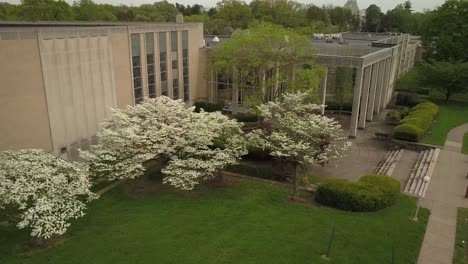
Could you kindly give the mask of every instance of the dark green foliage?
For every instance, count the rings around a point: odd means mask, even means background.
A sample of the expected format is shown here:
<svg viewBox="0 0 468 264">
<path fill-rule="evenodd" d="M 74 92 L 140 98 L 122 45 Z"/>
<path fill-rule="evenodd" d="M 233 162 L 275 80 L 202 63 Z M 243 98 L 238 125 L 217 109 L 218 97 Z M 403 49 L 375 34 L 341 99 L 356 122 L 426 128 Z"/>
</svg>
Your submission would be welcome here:
<svg viewBox="0 0 468 264">
<path fill-rule="evenodd" d="M 401 107 L 403 108 L 399 109 L 400 117 L 403 118 L 405 117 L 410 113 L 411 109 L 407 107 Z"/>
<path fill-rule="evenodd" d="M 401 115 L 399 111 L 395 110 L 392 110 L 388 112 L 386 116 L 386 120 L 393 123 L 394 122 L 398 123 L 400 121 L 401 117 Z"/>
<path fill-rule="evenodd" d="M 343 111 L 352 111 L 352 103 L 348 102 L 344 102 L 342 105 L 338 102 L 332 101 L 330 101 L 325 103 L 326 105 L 326 110 L 339 110 L 341 109 Z"/>
<path fill-rule="evenodd" d="M 282 175 L 276 174 L 274 173 L 271 167 L 265 166 L 260 166 L 252 164 L 243 163 L 239 163 L 237 164 L 228 166 L 225 170 L 231 172 L 237 173 L 243 175 L 260 178 L 272 180 L 284 181 L 287 177 Z"/>
<path fill-rule="evenodd" d="M 431 102 L 423 102 L 413 107 L 408 115 L 400 121 L 400 124 L 394 128 L 394 138 L 403 140 L 412 141 L 416 142 L 421 140 L 432 126 L 433 121 L 438 112 L 439 107 Z"/>
<path fill-rule="evenodd" d="M 238 114 L 233 114 L 229 116 L 233 119 L 236 119 L 237 121 L 246 123 L 251 122 L 257 122 L 258 120 L 258 114 L 252 113 L 236 113 Z"/>
<path fill-rule="evenodd" d="M 468 54 L 466 51 L 468 40 L 467 19 L 468 21 L 468 1 L 464 0 L 448 0 L 434 11 L 428 14 L 422 30 L 422 37 L 424 48 L 428 56 L 436 60 L 455 62 L 468 62 Z"/>
<path fill-rule="evenodd" d="M 404 106 L 412 107 L 419 103 L 423 102 L 422 101 L 417 95 L 417 94 L 409 92 L 398 92 L 397 94 L 396 103 L 397 105 Z"/>
<path fill-rule="evenodd" d="M 398 199 L 400 192 L 400 182 L 392 177 L 370 174 L 362 177 L 358 182 L 354 182 L 343 179 L 329 179 L 322 182 L 319 186 L 315 195 L 315 200 L 319 203 L 343 210 L 359 212 L 365 212 L 381 210 L 394 204 Z"/>
<path fill-rule="evenodd" d="M 248 149 L 248 154 L 247 154 L 242 158 L 244 159 L 256 161 L 260 161 L 271 160 L 272 158 L 273 157 L 269 155 L 270 151 L 271 150 L 262 150 L 262 149 L 251 146 L 248 146 L 247 151 Z"/>
<path fill-rule="evenodd" d="M 423 130 L 420 128 L 410 124 L 402 124 L 404 125 L 399 125 L 395 127 L 393 131 L 395 140 L 396 139 L 404 140 L 408 141 L 417 142 L 423 138 L 425 134 Z"/>
<path fill-rule="evenodd" d="M 200 112 L 201 108 L 202 109 L 206 112 L 211 112 L 222 111 L 223 107 L 223 104 L 219 104 L 213 103 L 203 102 L 199 101 L 194 103 L 195 108 L 195 112 Z"/>
</svg>

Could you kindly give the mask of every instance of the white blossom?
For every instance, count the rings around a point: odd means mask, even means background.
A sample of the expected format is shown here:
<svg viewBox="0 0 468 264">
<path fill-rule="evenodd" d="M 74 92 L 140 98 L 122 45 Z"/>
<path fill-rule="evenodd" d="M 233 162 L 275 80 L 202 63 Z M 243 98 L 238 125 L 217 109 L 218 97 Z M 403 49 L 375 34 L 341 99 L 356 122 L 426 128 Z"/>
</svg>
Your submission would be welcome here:
<svg viewBox="0 0 468 264">
<path fill-rule="evenodd" d="M 87 162 L 88 170 L 93 173 L 95 177 L 106 177 L 110 179 L 135 178 L 144 174 L 145 169 L 143 165 L 146 161 L 157 159 L 164 161 L 162 172 L 165 176 L 163 182 L 182 189 L 192 190 L 201 180 L 212 178 L 223 168 L 238 161 L 241 155 L 246 154 L 246 148 L 242 130 L 240 129 L 242 124 L 219 113 L 194 112 L 194 108 L 187 108 L 182 100 L 172 100 L 167 97 L 163 96 L 155 99 L 146 99 L 140 104 L 122 109 L 113 110 L 113 114 L 111 118 L 103 123 L 102 128 L 98 133 L 99 142 L 89 151 L 84 151 L 80 154 Z"/>
<path fill-rule="evenodd" d="M 351 143 L 343 135 L 340 124 L 333 119 L 317 114 L 322 106 L 307 102 L 310 97 L 307 93 L 297 93 L 285 93 L 277 102 L 269 102 L 258 107 L 260 114 L 271 128 L 260 130 L 255 130 L 248 135 L 251 143 L 252 144 L 263 149 L 269 149 L 272 156 L 280 157 L 294 162 L 298 165 L 326 164 L 329 160 L 338 158 L 342 155 L 343 151 L 349 148 Z"/>
<path fill-rule="evenodd" d="M 79 166 L 56 157 L 42 150 L 32 149 L 25 150 L 0 152 L 0 207 L 11 206 L 18 208 L 20 219 L 17 226 L 21 228 L 31 227 L 31 235 L 35 237 L 49 238 L 53 235 L 60 235 L 65 233 L 70 224 L 71 219 L 83 216 L 87 202 L 98 197 L 89 190 L 90 186 L 87 175 Z"/>
</svg>

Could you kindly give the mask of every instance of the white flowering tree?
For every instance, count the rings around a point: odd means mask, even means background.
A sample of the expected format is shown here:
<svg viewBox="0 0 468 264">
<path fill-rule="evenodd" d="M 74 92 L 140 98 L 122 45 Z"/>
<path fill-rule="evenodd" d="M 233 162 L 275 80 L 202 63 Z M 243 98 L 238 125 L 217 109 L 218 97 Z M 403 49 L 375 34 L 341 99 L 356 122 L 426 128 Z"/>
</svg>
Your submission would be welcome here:
<svg viewBox="0 0 468 264">
<path fill-rule="evenodd" d="M 111 118 L 103 123 L 101 129 L 98 133 L 99 142 L 89 151 L 85 151 L 80 154 L 87 162 L 90 172 L 96 177 L 105 177 L 109 179 L 135 178 L 143 175 L 145 170 L 144 163 L 151 160 L 158 160 L 163 162 L 162 172 L 164 176 L 163 182 L 184 190 L 192 190 L 200 181 L 216 177 L 225 166 L 236 163 L 246 151 L 245 142 L 241 128 L 242 124 L 225 116 L 218 112 L 210 113 L 204 112 L 196 113 L 193 108 L 187 108 L 182 100 L 174 100 L 163 96 L 155 99 L 147 99 L 140 104 L 122 109 L 115 109 Z"/>
<path fill-rule="evenodd" d="M 350 144 L 343 135 L 341 127 L 335 120 L 318 114 L 322 106 L 310 103 L 310 94 L 306 93 L 297 92 L 299 93 L 286 93 L 275 102 L 269 102 L 258 107 L 261 116 L 263 117 L 266 124 L 264 129 L 258 129 L 251 132 L 248 136 L 250 140 L 251 144 L 261 148 L 270 150 L 270 155 L 277 157 L 292 164 L 295 169 L 291 174 L 294 184 L 293 198 L 298 196 L 299 176 L 295 173 L 299 167 L 303 166 L 319 164 L 323 165 L 333 159 L 339 158 L 345 150 L 349 148 Z"/>
<path fill-rule="evenodd" d="M 41 239 L 46 239 L 52 236 L 64 234 L 70 225 L 70 220 L 84 216 L 87 202 L 98 197 L 89 190 L 90 186 L 87 175 L 80 167 L 38 149 L 28 149 L 24 150 L 0 152 L 0 209 L 12 208 L 19 220 L 17 224 L 18 228 L 31 228 L 31 236 Z"/>
</svg>

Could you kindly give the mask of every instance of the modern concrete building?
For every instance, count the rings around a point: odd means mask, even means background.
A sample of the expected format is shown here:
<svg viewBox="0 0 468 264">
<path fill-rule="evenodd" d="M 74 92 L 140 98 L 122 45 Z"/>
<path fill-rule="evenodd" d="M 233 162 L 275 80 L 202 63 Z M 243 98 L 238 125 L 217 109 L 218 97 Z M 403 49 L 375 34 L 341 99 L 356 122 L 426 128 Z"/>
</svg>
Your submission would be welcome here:
<svg viewBox="0 0 468 264">
<path fill-rule="evenodd" d="M 144 97 L 154 97 L 161 95 L 182 99 L 189 104 L 197 98 L 205 96 L 196 87 L 202 75 L 199 71 L 199 53 L 203 45 L 203 25 L 199 23 L 183 23 L 178 17 L 179 23 L 144 24 L 46 23 L 0 23 L 0 150 L 30 148 L 40 148 L 66 158 L 76 159 L 78 148 L 86 149 L 94 142 L 99 123 L 111 115 L 111 108 L 120 108 L 136 104 Z"/>
<path fill-rule="evenodd" d="M 356 137 L 358 128 L 364 129 L 367 122 L 372 121 L 375 115 L 379 114 L 388 104 L 392 98 L 395 84 L 398 78 L 410 70 L 418 60 L 422 59 L 422 50 L 419 39 L 406 34 L 370 33 L 342 33 L 342 41 L 313 40 L 317 53 L 317 63 L 326 68 L 327 75 L 321 83 L 320 96 L 323 104 L 326 104 L 326 99 L 330 91 L 334 90 L 335 71 L 338 67 L 353 68 L 353 88 L 352 111 L 350 130 L 350 137 Z M 210 95 L 209 101 L 222 103 L 231 99 L 233 103 L 237 101 L 242 103 L 243 91 L 234 92 L 235 89 L 228 89 L 233 84 L 224 78 L 211 73 L 208 77 L 206 85 L 210 90 L 206 94 Z M 228 38 L 222 36 L 221 41 L 226 41 Z M 204 40 L 209 44 L 210 37 Z"/>
<path fill-rule="evenodd" d="M 77 148 L 88 149 L 96 140 L 95 136 L 101 122 L 110 116 L 112 108 L 121 108 L 139 103 L 144 97 L 168 96 L 175 99 L 182 99 L 189 105 L 196 100 L 215 102 L 224 102 L 226 98 L 233 102 L 242 103 L 242 90 L 234 96 L 218 87 L 219 82 L 212 72 L 207 72 L 209 47 L 205 47 L 202 23 L 184 23 L 179 15 L 177 23 L 128 24 L 116 23 L 0 23 L 0 150 L 31 148 L 40 148 L 65 158 L 74 159 L 78 156 Z M 314 41 L 318 51 L 317 62 L 328 69 L 327 79 L 322 82 L 321 96 L 325 102 L 327 89 L 336 67 L 354 68 L 354 95 L 350 136 L 357 136 L 357 128 L 362 128 L 387 105 L 391 97 L 395 80 L 410 69 L 420 56 L 418 40 L 406 35 L 390 36 L 386 34 L 346 33 L 342 36 L 348 44 L 328 43 L 324 41 Z"/>
</svg>

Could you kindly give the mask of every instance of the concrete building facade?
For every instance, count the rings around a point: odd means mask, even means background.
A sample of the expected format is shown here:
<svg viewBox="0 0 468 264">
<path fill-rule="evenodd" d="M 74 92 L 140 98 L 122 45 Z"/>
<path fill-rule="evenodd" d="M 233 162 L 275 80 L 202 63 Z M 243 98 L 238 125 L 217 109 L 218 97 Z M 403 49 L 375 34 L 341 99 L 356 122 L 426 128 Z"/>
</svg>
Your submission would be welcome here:
<svg viewBox="0 0 468 264">
<path fill-rule="evenodd" d="M 353 92 L 351 122 L 349 136 L 356 137 L 358 129 L 364 129 L 367 122 L 371 121 L 390 103 L 395 87 L 396 81 L 413 67 L 416 62 L 422 59 L 422 50 L 419 39 L 406 34 L 366 33 L 342 33 L 342 42 L 336 40 L 332 42 L 321 40 L 313 40 L 317 52 L 316 63 L 326 68 L 326 77 L 321 83 L 319 98 L 323 99 L 322 103 L 326 105 L 326 99 L 330 91 L 334 91 L 335 78 L 336 67 L 353 68 L 353 81 L 354 87 Z M 233 84 L 225 78 L 221 78 L 210 72 L 205 87 L 210 88 L 208 101 L 222 103 L 232 99 L 232 104 L 244 101 L 240 97 L 245 93 L 236 90 Z M 219 38 L 224 41 L 229 38 Z M 231 85 L 231 89 L 224 87 Z"/>
<path fill-rule="evenodd" d="M 97 140 L 95 136 L 101 122 L 110 116 L 112 108 L 121 108 L 138 103 L 145 97 L 155 97 L 163 94 L 175 99 L 182 99 L 188 104 L 202 96 L 196 88 L 200 75 L 198 71 L 200 50 L 203 46 L 203 24 L 196 23 L 126 24 L 0 24 L 0 79 L 2 83 L 0 90 L 0 150 L 30 148 L 40 148 L 66 158 L 74 159 L 78 156 L 77 148 L 86 149 Z"/>
</svg>

